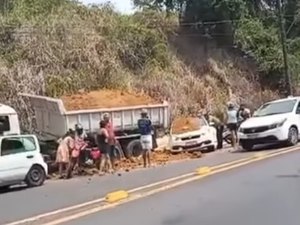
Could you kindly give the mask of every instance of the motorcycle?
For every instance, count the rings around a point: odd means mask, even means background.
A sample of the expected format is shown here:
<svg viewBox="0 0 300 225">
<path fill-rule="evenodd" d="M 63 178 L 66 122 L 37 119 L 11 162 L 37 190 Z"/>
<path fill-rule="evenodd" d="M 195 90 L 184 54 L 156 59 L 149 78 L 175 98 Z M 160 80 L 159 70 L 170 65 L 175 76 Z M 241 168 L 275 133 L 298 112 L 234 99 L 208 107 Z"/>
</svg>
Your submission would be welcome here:
<svg viewBox="0 0 300 225">
<path fill-rule="evenodd" d="M 223 141 L 227 142 L 226 143 L 231 145 L 232 142 L 231 133 L 229 129 L 225 127 L 224 131 L 223 132 Z"/>
<path fill-rule="evenodd" d="M 223 133 L 223 139 L 226 143 L 231 145 L 232 143 L 231 131 L 225 126 Z M 240 126 L 245 120 L 241 121 L 238 123 L 237 129 L 239 129 Z"/>
</svg>

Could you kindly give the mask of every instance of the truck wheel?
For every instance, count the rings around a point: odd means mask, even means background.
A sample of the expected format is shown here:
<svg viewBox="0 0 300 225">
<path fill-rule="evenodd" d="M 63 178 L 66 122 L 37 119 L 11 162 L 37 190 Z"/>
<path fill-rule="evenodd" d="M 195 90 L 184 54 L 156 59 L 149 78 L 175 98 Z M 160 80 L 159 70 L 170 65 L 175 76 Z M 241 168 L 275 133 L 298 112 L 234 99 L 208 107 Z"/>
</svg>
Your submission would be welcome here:
<svg viewBox="0 0 300 225">
<path fill-rule="evenodd" d="M 34 165 L 30 170 L 27 175 L 25 181 L 26 184 L 30 187 L 35 187 L 43 185 L 43 184 L 46 179 L 46 175 L 44 170 L 41 166 L 37 165 Z"/>
<path fill-rule="evenodd" d="M 253 149 L 254 145 L 252 143 L 246 142 L 241 142 L 241 145 L 243 149 L 247 151 L 251 151 Z"/>
<path fill-rule="evenodd" d="M 289 146 L 293 146 L 297 144 L 298 142 L 298 131 L 296 127 L 291 127 L 289 130 L 287 143 L 288 143 Z"/>
<path fill-rule="evenodd" d="M 121 146 L 118 142 L 115 146 L 114 152 L 114 156 L 116 160 L 122 160 L 120 159 L 124 158 L 124 154 Z"/>
<path fill-rule="evenodd" d="M 127 158 L 136 157 L 140 156 L 142 153 L 142 147 L 141 143 L 139 139 L 137 139 L 130 141 L 130 142 L 127 146 L 126 150 L 126 154 L 125 152 Z"/>
</svg>

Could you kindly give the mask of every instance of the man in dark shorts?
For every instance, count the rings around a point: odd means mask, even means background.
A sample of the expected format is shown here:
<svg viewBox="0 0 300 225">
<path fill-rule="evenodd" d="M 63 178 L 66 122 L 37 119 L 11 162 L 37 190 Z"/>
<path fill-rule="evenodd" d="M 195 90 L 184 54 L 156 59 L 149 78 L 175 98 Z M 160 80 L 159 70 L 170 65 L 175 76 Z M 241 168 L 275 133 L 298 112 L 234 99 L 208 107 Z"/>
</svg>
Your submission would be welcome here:
<svg viewBox="0 0 300 225">
<path fill-rule="evenodd" d="M 146 110 L 144 108 L 141 113 L 141 117 L 138 121 L 138 126 L 141 137 L 140 138 L 143 151 L 143 155 L 144 167 L 148 166 L 147 165 L 147 161 L 148 161 L 148 165 L 150 168 L 151 164 L 150 157 L 150 153 L 153 147 L 152 138 L 152 133 L 153 129 L 151 120 L 148 118 L 148 114 Z"/>
<path fill-rule="evenodd" d="M 231 132 L 232 142 L 232 146 L 235 150 L 237 146 L 237 135 L 238 123 L 238 119 L 237 115 L 238 113 L 234 106 L 234 104 L 230 102 L 229 104 L 228 102 L 227 113 L 227 127 Z"/>
</svg>

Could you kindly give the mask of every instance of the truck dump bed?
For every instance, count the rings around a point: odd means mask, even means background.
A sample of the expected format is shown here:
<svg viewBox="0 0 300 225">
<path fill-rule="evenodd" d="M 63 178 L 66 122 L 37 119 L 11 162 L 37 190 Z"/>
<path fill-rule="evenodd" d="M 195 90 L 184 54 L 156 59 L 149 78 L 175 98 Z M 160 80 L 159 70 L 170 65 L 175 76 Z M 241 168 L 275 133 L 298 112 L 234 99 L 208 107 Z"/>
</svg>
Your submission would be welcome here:
<svg viewBox="0 0 300 225">
<path fill-rule="evenodd" d="M 120 131 L 133 130 L 137 129 L 137 121 L 140 117 L 140 113 L 143 108 L 148 109 L 149 116 L 152 121 L 153 125 L 164 128 L 167 128 L 169 124 L 169 105 L 166 101 L 160 104 L 141 105 L 135 106 L 124 107 L 104 108 L 83 110 L 71 111 L 66 111 L 63 101 L 60 99 L 22 93 L 20 95 L 27 98 L 34 109 L 37 123 L 37 128 L 41 133 L 57 137 L 64 135 L 68 129 L 74 129 L 75 125 L 79 123 L 83 126 L 86 132 L 95 132 L 99 127 L 99 122 L 104 113 L 109 113 L 114 127 L 116 131 Z"/>
</svg>

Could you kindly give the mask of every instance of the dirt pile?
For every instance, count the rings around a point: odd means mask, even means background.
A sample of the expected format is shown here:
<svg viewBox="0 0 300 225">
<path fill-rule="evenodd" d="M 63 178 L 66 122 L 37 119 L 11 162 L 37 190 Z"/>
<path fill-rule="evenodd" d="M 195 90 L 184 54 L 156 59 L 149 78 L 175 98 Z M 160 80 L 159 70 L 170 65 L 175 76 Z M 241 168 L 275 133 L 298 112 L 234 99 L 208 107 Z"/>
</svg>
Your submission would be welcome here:
<svg viewBox="0 0 300 225">
<path fill-rule="evenodd" d="M 108 108 L 119 107 L 132 106 L 143 105 L 154 104 L 158 104 L 159 102 L 148 96 L 144 94 L 140 93 L 134 93 L 126 91 L 116 90 L 110 90 L 104 89 L 96 91 L 88 92 L 84 92 L 72 95 L 62 96 L 61 98 L 65 106 L 66 110 L 78 110 L 91 109 Z"/>
<path fill-rule="evenodd" d="M 200 158 L 202 157 L 202 153 L 200 152 L 188 153 L 184 153 L 172 154 L 171 152 L 167 151 L 156 151 L 158 152 L 153 152 L 151 155 L 151 162 L 153 166 L 161 166 L 165 165 L 170 162 L 180 161 L 184 160 Z M 116 166 L 117 169 L 129 172 L 129 171 L 143 166 L 143 162 L 142 158 L 139 158 L 132 161 L 128 159 L 125 159 L 117 163 Z"/>
<path fill-rule="evenodd" d="M 187 132 L 198 130 L 199 130 L 201 126 L 201 122 L 199 118 L 195 117 L 179 117 L 175 119 L 172 124 L 172 133 L 175 134 L 181 134 Z"/>
<path fill-rule="evenodd" d="M 173 162 L 185 160 L 201 158 L 203 156 L 201 152 L 188 153 L 184 153 L 172 154 L 171 152 L 167 151 L 158 151 L 152 153 L 151 156 L 152 165 L 155 166 L 163 166 L 169 163 L 169 162 Z M 115 164 L 117 171 L 122 172 L 120 171 L 130 172 L 130 171 L 135 169 L 140 168 L 143 166 L 143 162 L 142 158 L 137 158 L 139 159 L 134 159 L 133 161 L 128 159 L 123 159 Z M 79 171 L 75 169 L 74 174 L 76 176 L 89 176 L 99 174 L 99 172 L 96 168 L 92 167 L 90 168 L 83 168 Z M 57 167 L 55 171 L 51 173 L 48 178 L 51 179 L 58 179 Z"/>
</svg>

